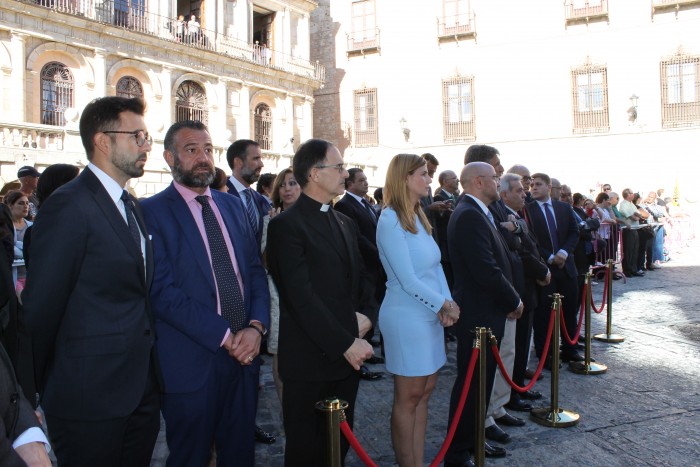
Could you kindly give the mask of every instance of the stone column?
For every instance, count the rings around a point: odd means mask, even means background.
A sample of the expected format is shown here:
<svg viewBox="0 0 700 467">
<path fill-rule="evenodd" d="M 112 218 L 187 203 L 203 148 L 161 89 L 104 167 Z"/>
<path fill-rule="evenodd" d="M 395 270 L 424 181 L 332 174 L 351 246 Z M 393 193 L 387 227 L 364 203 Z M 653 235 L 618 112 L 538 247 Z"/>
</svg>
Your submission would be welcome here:
<svg viewBox="0 0 700 467">
<path fill-rule="evenodd" d="M 11 59 L 11 70 L 8 76 L 4 69 L 5 77 L 3 80 L 6 84 L 5 105 L 12 111 L 5 114 L 11 120 L 22 122 L 26 121 L 26 107 L 25 98 L 30 95 L 26 91 L 27 84 L 26 77 L 26 34 L 11 31 L 10 55 Z M 27 99 L 27 102 L 31 103 L 31 99 Z"/>
<path fill-rule="evenodd" d="M 174 111 L 174 102 L 173 97 L 174 93 L 172 79 L 172 74 L 173 68 L 165 66 L 163 66 L 159 75 L 159 78 L 161 83 L 162 95 L 160 107 L 160 112 L 161 116 L 157 130 L 163 134 L 163 136 L 172 123 Z"/>
</svg>

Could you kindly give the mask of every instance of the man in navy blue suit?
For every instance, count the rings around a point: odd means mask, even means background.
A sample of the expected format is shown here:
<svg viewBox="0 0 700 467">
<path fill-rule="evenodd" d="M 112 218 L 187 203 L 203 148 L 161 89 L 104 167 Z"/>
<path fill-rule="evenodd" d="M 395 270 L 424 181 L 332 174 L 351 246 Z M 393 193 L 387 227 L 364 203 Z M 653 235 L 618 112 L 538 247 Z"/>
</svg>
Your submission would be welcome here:
<svg viewBox="0 0 700 467">
<path fill-rule="evenodd" d="M 166 135 L 164 157 L 171 169 L 174 181 L 167 189 L 143 202 L 145 217 L 154 245 L 155 271 L 151 295 L 159 338 L 157 344 L 165 385 L 162 410 L 166 423 L 166 436 L 169 449 L 168 466 L 199 467 L 208 465 L 212 444 L 216 446 L 218 465 L 254 466 L 254 435 L 260 360 L 258 356 L 261 339 L 269 325 L 269 295 L 266 276 L 260 260 L 260 253 L 240 199 L 208 188 L 214 176 L 213 146 L 206 126 L 200 122 L 184 121 L 172 125 Z"/>
<path fill-rule="evenodd" d="M 229 193 L 240 198 L 243 202 L 246 214 L 255 235 L 258 245 L 261 243 L 264 216 L 268 214 L 271 206 L 260 193 L 249 187 L 259 179 L 261 170 L 264 166 L 261 149 L 258 143 L 252 140 L 241 139 L 234 142 L 227 150 L 227 161 L 232 171 L 232 175 L 227 182 Z"/>
<path fill-rule="evenodd" d="M 578 298 L 577 273 L 573 252 L 579 240 L 579 230 L 572 207 L 567 203 L 550 198 L 551 180 L 547 174 L 537 173 L 532 175 L 531 192 L 534 201 L 526 205 L 526 215 L 538 244 L 540 255 L 548 264 L 551 274 L 551 283 L 541 289 L 539 302 L 535 310 L 533 326 L 536 355 L 541 358 L 546 337 L 552 303 L 551 294 L 556 293 L 563 295 L 562 306 L 564 313 L 564 322 L 569 336 L 573 337 L 577 326 Z M 562 337 L 562 361 L 583 361 L 583 356 L 576 351 L 576 347 L 569 344 Z"/>
</svg>

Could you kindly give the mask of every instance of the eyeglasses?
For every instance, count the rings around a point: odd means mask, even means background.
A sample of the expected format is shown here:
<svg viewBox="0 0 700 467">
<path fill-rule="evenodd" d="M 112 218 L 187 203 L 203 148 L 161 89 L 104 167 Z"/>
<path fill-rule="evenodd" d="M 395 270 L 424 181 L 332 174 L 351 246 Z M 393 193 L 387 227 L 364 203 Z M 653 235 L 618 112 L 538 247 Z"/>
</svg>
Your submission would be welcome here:
<svg viewBox="0 0 700 467">
<path fill-rule="evenodd" d="M 341 173 L 346 170 L 347 166 L 347 163 L 338 163 L 340 164 L 328 165 L 317 165 L 313 167 L 321 169 L 328 168 L 332 168 L 336 169 L 339 173 Z"/>
<path fill-rule="evenodd" d="M 136 143 L 138 147 L 142 147 L 147 141 L 150 147 L 153 143 L 153 138 L 146 132 L 142 130 L 138 130 L 136 131 L 102 131 L 102 133 L 109 134 L 129 134 L 135 137 Z"/>
<path fill-rule="evenodd" d="M 611 187 L 605 187 L 604 186 L 603 191 L 611 191 Z"/>
<path fill-rule="evenodd" d="M 523 176 L 522 175 L 521 180 L 526 181 L 532 181 L 532 177 L 528 176 Z"/>
</svg>

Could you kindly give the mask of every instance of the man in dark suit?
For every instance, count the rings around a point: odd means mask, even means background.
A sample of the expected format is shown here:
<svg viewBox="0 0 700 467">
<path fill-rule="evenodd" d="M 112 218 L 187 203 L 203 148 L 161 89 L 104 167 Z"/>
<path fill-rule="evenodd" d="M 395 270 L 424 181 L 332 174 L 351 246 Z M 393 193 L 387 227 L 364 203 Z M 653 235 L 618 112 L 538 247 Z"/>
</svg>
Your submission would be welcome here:
<svg viewBox="0 0 700 467">
<path fill-rule="evenodd" d="M 358 371 L 363 362 L 372 356 L 372 346 L 361 338 L 376 320 L 377 308 L 371 279 L 365 272 L 361 261 L 355 224 L 344 215 L 330 208 L 330 201 L 344 192 L 344 180 L 348 175 L 338 149 L 327 141 L 312 139 L 300 146 L 293 159 L 294 176 L 302 188 L 302 194 L 294 205 L 271 220 L 268 229 L 267 255 L 270 272 L 278 288 L 280 300 L 279 371 L 284 382 L 283 413 L 286 436 L 285 465 L 296 466 L 326 465 L 324 433 L 325 426 L 313 407 L 316 402 L 331 397 L 337 397 L 348 402 L 347 419 L 352 424 L 359 379 Z M 343 458 L 349 446 L 343 438 Z"/>
<path fill-rule="evenodd" d="M 166 424 L 166 435 L 169 449 L 168 466 L 208 466 L 212 443 L 216 445 L 218 463 L 222 465 L 254 466 L 254 435 L 260 360 L 258 356 L 261 339 L 269 325 L 269 295 L 266 275 L 261 263 L 259 251 L 240 199 L 208 189 L 215 173 L 211 137 L 205 125 L 194 120 L 175 123 L 166 133 L 164 157 L 171 169 L 174 181 L 167 189 L 143 202 L 146 221 L 153 238 L 154 249 L 155 277 L 151 293 L 158 334 L 158 348 L 165 386 L 162 409 Z"/>
<path fill-rule="evenodd" d="M 433 229 L 433 236 L 438 243 L 438 240 L 436 226 L 436 217 L 441 213 L 448 211 L 453 208 L 453 205 L 444 201 L 435 201 L 432 192 L 432 188 L 429 188 L 428 195 L 420 199 L 421 207 L 426 215 Z M 432 180 L 439 165 L 438 159 L 433 155 L 429 153 L 425 153 L 420 156 L 426 161 L 426 164 L 429 176 Z"/>
<path fill-rule="evenodd" d="M 140 206 L 125 190 L 128 180 L 142 175 L 151 145 L 144 118 L 145 104 L 139 99 L 105 97 L 91 102 L 83 111 L 80 122 L 80 134 L 90 163 L 78 178 L 60 188 L 44 203 L 33 227 L 32 264 L 23 295 L 26 325 L 32 338 L 37 383 L 59 466 L 148 466 L 160 425 L 159 371 L 155 350 L 155 334 L 148 292 L 153 274 L 151 241 L 142 219 Z"/>
<path fill-rule="evenodd" d="M 259 179 L 261 170 L 264 166 L 261 149 L 258 143 L 252 140 L 241 139 L 236 141 L 228 147 L 226 156 L 228 164 L 232 170 L 232 174 L 227 182 L 228 192 L 242 200 L 248 220 L 255 235 L 259 247 L 261 242 L 264 216 L 268 214 L 271 206 L 260 193 L 249 187 Z"/>
<path fill-rule="evenodd" d="M 333 205 L 335 209 L 355 221 L 358 228 L 358 243 L 366 271 L 372 277 L 372 281 L 375 287 L 375 300 L 380 304 L 383 300 L 386 289 L 386 278 L 376 245 L 377 214 L 365 198 L 369 189 L 366 174 L 359 168 L 352 168 L 347 171 L 349 175 L 345 182 L 346 192 L 342 199 Z M 364 366 L 361 370 L 361 378 L 369 380 L 375 380 L 382 377 L 382 373 L 371 372 Z M 366 363 L 385 363 L 382 357 L 374 356 Z M 374 327 L 364 337 L 368 342 L 372 339 Z"/>
<path fill-rule="evenodd" d="M 440 173 L 438 177 L 440 187 L 436 192 L 433 198 L 434 202 L 440 202 L 449 206 L 446 210 L 439 212 L 435 217 L 435 225 L 439 247 L 441 252 L 441 263 L 450 289 L 452 288 L 454 279 L 453 278 L 452 268 L 450 264 L 447 243 L 447 226 L 452 212 L 456 204 L 457 197 L 459 193 L 459 181 L 457 175 L 452 170 L 447 170 Z"/>
<path fill-rule="evenodd" d="M 525 205 L 526 196 L 521 177 L 514 173 L 505 173 L 501 179 L 500 186 L 500 197 L 507 211 L 509 220 L 501 225 L 514 232 L 521 241 L 517 252 L 519 256 L 523 279 L 520 288 L 516 288 L 524 304 L 523 314 L 516 322 L 512 379 L 519 386 L 525 386 L 525 375 L 528 361 L 534 309 L 537 303 L 538 293 L 538 285 L 543 286 L 548 284 L 551 277 L 549 270 L 545 262 L 541 259 L 534 235 L 520 215 Z M 523 394 L 511 389 L 510 394 L 510 401 L 505 407 L 520 411 L 528 411 L 533 407 L 522 399 L 539 399 L 543 396 L 538 391 L 528 391 Z"/>
<path fill-rule="evenodd" d="M 556 293 L 563 295 L 562 304 L 564 315 L 564 322 L 569 336 L 573 337 L 576 331 L 579 306 L 577 287 L 577 273 L 573 253 L 579 239 L 579 230 L 572 207 L 568 204 L 550 199 L 551 180 L 547 174 L 537 173 L 532 175 L 531 191 L 534 201 L 526 206 L 527 217 L 532 231 L 536 237 L 541 257 L 548 263 L 551 274 L 551 284 L 541 288 L 538 305 L 535 310 L 533 326 L 536 352 L 539 358 L 543 353 L 552 304 L 551 294 Z M 575 347 L 569 344 L 562 337 L 562 361 L 583 361 L 583 356 L 577 352 Z"/>
<path fill-rule="evenodd" d="M 461 317 L 456 326 L 458 341 L 457 355 L 458 373 L 451 397 L 449 423 L 454 418 L 472 350 L 475 327 L 489 327 L 499 342 L 503 335 L 507 318 L 518 319 L 524 306 L 512 284 L 512 266 L 508 248 L 495 226 L 495 222 L 487 206 L 498 199 L 498 175 L 491 165 L 481 162 L 466 164 L 460 178 L 465 193 L 452 215 L 448 227 L 448 245 L 455 278 L 453 296 L 462 311 Z M 474 429 L 476 416 L 485 417 L 484 413 L 477 413 L 476 392 L 479 378 L 475 375 L 454 439 L 445 457 L 445 466 L 457 466 L 470 465 L 469 452 L 474 450 Z M 494 357 L 487 352 L 486 392 L 488 401 L 492 389 L 496 366 Z M 505 450 L 486 445 L 487 456 L 505 456 Z"/>
</svg>

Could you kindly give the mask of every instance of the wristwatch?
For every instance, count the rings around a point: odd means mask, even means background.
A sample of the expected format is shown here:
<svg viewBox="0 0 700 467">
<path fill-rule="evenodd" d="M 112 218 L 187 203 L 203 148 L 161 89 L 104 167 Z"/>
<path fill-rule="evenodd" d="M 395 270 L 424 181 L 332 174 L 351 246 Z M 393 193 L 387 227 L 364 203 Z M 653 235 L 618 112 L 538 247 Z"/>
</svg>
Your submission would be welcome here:
<svg viewBox="0 0 700 467">
<path fill-rule="evenodd" d="M 268 331 L 262 324 L 262 323 L 257 322 L 255 323 L 251 323 L 246 326 L 246 327 L 255 329 L 261 336 L 261 337 L 265 337 Z M 259 326 L 255 325 L 258 324 Z"/>
</svg>

